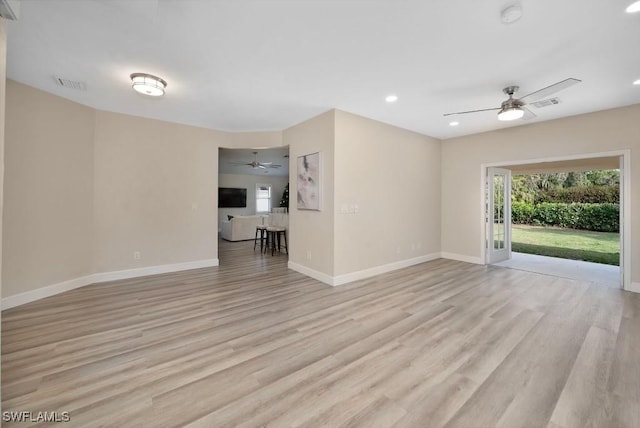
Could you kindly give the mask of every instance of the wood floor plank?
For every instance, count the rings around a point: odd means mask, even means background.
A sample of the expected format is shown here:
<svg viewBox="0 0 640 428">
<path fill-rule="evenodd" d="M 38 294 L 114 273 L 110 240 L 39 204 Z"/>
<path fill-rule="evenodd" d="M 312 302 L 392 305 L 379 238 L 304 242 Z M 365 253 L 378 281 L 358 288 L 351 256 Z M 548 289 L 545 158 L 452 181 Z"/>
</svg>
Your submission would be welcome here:
<svg viewBox="0 0 640 428">
<path fill-rule="evenodd" d="M 586 337 L 568 380 L 557 403 L 556 408 L 551 418 L 552 423 L 560 427 L 570 428 L 614 426 L 614 421 L 610 418 L 612 409 L 607 394 L 607 388 L 610 375 L 610 370 L 614 355 L 615 345 L 615 337 L 599 327 L 591 327 Z"/>
<path fill-rule="evenodd" d="M 595 284 L 491 266 L 487 267 L 441 259 L 334 288 L 287 269 L 286 255 L 263 255 L 252 250 L 253 242 L 219 242 L 220 266 L 91 285 L 2 312 L 2 411 L 69 411 L 72 420 L 64 426 L 245 427 L 323 426 L 368 427 L 640 427 L 640 296 Z"/>
</svg>

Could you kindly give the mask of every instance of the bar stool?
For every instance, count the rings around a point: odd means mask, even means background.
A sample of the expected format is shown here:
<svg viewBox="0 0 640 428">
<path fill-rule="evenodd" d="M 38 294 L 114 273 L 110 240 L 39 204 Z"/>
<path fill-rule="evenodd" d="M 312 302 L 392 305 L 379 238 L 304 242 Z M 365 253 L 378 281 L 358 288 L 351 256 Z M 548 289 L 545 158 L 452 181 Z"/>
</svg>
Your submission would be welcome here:
<svg viewBox="0 0 640 428">
<path fill-rule="evenodd" d="M 277 246 L 278 252 L 281 252 L 281 237 L 284 236 L 284 247 L 288 255 L 288 247 L 286 235 L 286 228 L 283 227 L 271 226 L 266 227 L 267 237 L 267 245 L 265 249 L 265 253 L 268 247 L 271 246 L 272 256 L 274 255 L 276 247 L 276 240 L 277 242 Z"/>
<path fill-rule="evenodd" d="M 261 254 L 263 251 L 263 246 L 265 243 L 266 238 L 267 240 L 267 226 L 265 225 L 257 225 L 256 228 L 256 232 L 254 240 L 254 251 L 255 251 L 258 239 L 259 237 L 260 241 L 260 246 Z"/>
</svg>

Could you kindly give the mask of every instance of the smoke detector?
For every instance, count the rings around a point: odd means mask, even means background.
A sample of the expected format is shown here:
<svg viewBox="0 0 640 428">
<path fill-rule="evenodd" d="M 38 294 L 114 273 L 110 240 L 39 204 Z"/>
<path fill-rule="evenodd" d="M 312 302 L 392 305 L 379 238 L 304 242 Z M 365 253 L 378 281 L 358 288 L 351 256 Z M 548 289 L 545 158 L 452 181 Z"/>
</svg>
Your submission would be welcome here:
<svg viewBox="0 0 640 428">
<path fill-rule="evenodd" d="M 522 8 L 520 4 L 514 4 L 509 6 L 502 10 L 501 15 L 501 20 L 503 24 L 510 24 L 515 22 L 519 20 L 522 16 Z"/>
</svg>

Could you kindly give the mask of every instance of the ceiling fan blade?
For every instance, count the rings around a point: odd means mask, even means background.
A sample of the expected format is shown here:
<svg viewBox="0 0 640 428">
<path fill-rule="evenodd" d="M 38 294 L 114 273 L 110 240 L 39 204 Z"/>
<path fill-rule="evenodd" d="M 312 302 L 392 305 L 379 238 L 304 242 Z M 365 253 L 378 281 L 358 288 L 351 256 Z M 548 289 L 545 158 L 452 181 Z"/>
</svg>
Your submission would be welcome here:
<svg viewBox="0 0 640 428">
<path fill-rule="evenodd" d="M 522 109 L 524 110 L 524 114 L 522 118 L 522 120 L 529 120 L 534 118 L 537 117 L 531 110 L 526 107 L 523 106 Z"/>
<path fill-rule="evenodd" d="M 255 167 L 265 169 L 268 168 L 262 165 L 258 165 Z"/>
<path fill-rule="evenodd" d="M 570 87 L 581 82 L 581 80 L 573 78 L 569 78 L 551 85 L 526 95 L 520 98 L 520 101 L 527 103 L 534 101 L 540 100 L 549 96 L 557 92 Z"/>
<path fill-rule="evenodd" d="M 268 165 L 269 168 L 279 168 L 282 166 L 277 164 L 271 164 L 273 165 Z"/>
<path fill-rule="evenodd" d="M 273 164 L 273 162 L 260 162 L 261 165 L 269 165 Z"/>
<path fill-rule="evenodd" d="M 250 166 L 253 164 L 249 163 L 245 163 L 233 162 L 228 162 L 231 164 L 237 166 Z"/>
<path fill-rule="evenodd" d="M 447 113 L 442 116 L 448 116 L 453 115 L 464 114 L 480 112 L 485 111 L 493 111 L 500 110 L 500 108 L 491 108 L 487 109 L 483 109 L 459 112 Z"/>
</svg>

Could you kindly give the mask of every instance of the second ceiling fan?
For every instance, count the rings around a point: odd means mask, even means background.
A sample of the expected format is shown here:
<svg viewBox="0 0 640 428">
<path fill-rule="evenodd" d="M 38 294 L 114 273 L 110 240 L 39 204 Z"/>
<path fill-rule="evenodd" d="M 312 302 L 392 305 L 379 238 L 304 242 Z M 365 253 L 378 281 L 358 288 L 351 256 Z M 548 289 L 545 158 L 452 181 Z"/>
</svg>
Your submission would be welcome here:
<svg viewBox="0 0 640 428">
<path fill-rule="evenodd" d="M 260 162 L 257 160 L 257 156 L 258 152 L 254 150 L 253 155 L 254 153 L 254 160 L 251 162 L 245 163 L 233 162 L 229 162 L 233 165 L 240 166 L 249 166 L 255 169 L 256 168 L 266 169 L 269 168 L 279 168 L 283 165 L 275 164 L 272 162 Z"/>
<path fill-rule="evenodd" d="M 541 100 L 557 92 L 581 82 L 581 80 L 573 78 L 569 78 L 528 94 L 520 98 L 514 98 L 513 96 L 518 90 L 519 86 L 510 86 L 503 89 L 503 92 L 510 97 L 501 103 L 501 107 L 473 110 L 449 113 L 444 114 L 444 116 L 473 113 L 485 111 L 492 111 L 499 110 L 498 115 L 498 119 L 502 121 L 521 119 L 528 120 L 537 116 L 526 107 L 527 104 L 536 101 Z"/>
</svg>

